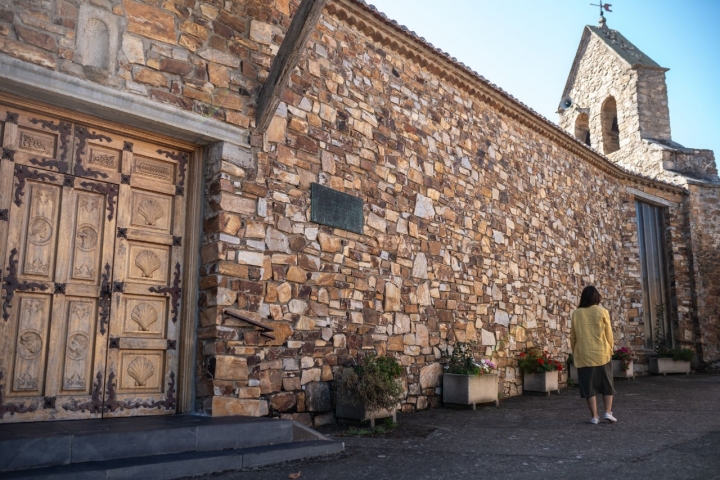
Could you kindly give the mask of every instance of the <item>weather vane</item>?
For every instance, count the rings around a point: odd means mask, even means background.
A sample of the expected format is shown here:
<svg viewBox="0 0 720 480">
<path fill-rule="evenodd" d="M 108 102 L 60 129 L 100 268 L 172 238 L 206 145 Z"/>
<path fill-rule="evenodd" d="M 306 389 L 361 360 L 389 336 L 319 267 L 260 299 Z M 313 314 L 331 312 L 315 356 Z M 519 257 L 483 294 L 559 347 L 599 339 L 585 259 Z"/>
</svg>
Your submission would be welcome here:
<svg viewBox="0 0 720 480">
<path fill-rule="evenodd" d="M 612 4 L 608 4 L 601 1 L 599 4 L 589 4 L 592 6 L 598 6 L 600 9 L 600 13 L 601 17 L 604 17 L 604 13 L 603 10 L 607 11 L 611 13 L 613 11 L 609 8 L 612 7 Z"/>
</svg>

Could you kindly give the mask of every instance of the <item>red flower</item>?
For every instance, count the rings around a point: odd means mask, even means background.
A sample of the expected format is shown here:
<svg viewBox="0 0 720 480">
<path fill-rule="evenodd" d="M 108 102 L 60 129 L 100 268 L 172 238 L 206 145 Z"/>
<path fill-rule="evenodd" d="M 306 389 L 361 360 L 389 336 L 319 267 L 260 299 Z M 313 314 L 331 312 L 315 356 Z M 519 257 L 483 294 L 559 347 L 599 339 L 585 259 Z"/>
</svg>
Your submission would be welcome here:
<svg viewBox="0 0 720 480">
<path fill-rule="evenodd" d="M 538 358 L 538 363 L 540 364 L 544 364 L 544 360 L 542 358 Z"/>
<path fill-rule="evenodd" d="M 526 356 L 525 352 L 524 352 L 520 353 L 521 358 L 522 357 L 525 357 Z"/>
</svg>

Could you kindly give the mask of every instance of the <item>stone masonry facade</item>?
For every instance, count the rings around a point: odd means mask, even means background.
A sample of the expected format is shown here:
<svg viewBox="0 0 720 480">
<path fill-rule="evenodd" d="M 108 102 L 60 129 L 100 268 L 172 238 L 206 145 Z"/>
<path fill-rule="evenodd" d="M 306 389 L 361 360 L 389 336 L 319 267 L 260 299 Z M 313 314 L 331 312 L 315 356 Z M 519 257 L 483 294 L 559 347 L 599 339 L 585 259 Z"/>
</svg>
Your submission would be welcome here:
<svg viewBox="0 0 720 480">
<path fill-rule="evenodd" d="M 561 113 L 560 126 L 572 133 L 579 115 L 588 114 L 591 146 L 598 151 L 604 151 L 602 107 L 606 98 L 613 97 L 616 101 L 620 149 L 608 154 L 608 158 L 620 166 L 638 174 L 682 187 L 686 192 L 678 209 L 669 207 L 668 238 L 672 290 L 677 310 L 677 326 L 673 336 L 685 346 L 697 349 L 700 360 L 710 363 L 720 360 L 717 340 L 720 336 L 720 279 L 718 237 L 720 233 L 718 210 L 720 203 L 720 182 L 713 152 L 709 150 L 686 148 L 672 140 L 664 69 L 653 62 L 622 36 L 606 27 L 602 18 L 600 27 L 586 27 L 564 94 L 573 99 L 573 107 Z M 683 245 L 682 236 L 691 239 L 692 245 Z M 678 215 L 676 223 L 671 219 Z"/>
<path fill-rule="evenodd" d="M 253 131 L 257 97 L 299 2 L 288 0 L 142 2 L 101 0 L 91 3 L 60 0 L 33 2 L 18 1 L 0 3 L 0 53 L 56 71 L 237 126 L 248 132 L 229 150 L 206 152 L 196 363 L 196 411 L 219 415 L 282 416 L 315 426 L 334 421 L 331 394 L 333 378 L 370 352 L 397 357 L 404 368 L 404 411 L 423 410 L 441 403 L 442 359 L 458 341 L 478 341 L 483 353 L 497 362 L 503 396 L 523 392 L 517 356 L 536 345 L 562 361 L 569 352 L 569 316 L 584 285 L 597 284 L 611 313 L 617 345 L 636 348 L 642 369 L 644 333 L 634 191 L 667 201 L 666 219 L 677 339 L 697 347 L 700 328 L 717 324 L 718 273 L 718 232 L 693 237 L 687 232 L 718 217 L 716 196 L 688 195 L 686 184 L 616 166 L 460 64 L 356 0 L 330 1 L 301 57 L 267 133 Z M 310 185 L 314 182 L 364 200 L 364 232 L 360 235 L 310 222 Z M 99 62 L 93 50 L 75 44 L 83 17 L 103 20 L 118 48 Z M 274 328 L 275 341 L 267 339 L 247 323 L 224 314 L 227 307 Z M 708 346 L 720 347 L 718 332 L 711 329 L 701 337 Z M 693 290 L 698 278 L 710 279 L 699 287 L 708 294 L 701 299 Z"/>
</svg>

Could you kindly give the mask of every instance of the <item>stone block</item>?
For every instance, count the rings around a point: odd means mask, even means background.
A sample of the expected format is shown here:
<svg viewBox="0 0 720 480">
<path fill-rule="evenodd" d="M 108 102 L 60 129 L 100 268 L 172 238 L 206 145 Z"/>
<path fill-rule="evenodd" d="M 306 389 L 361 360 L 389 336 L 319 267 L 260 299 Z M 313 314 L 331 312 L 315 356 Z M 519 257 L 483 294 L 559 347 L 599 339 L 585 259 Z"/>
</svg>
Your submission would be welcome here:
<svg viewBox="0 0 720 480">
<path fill-rule="evenodd" d="M 259 417 L 262 413 L 260 404 L 260 400 L 256 400 L 240 399 L 232 397 L 222 397 L 214 396 L 212 402 L 212 416 L 248 416 Z"/>
<path fill-rule="evenodd" d="M 331 425 L 336 423 L 336 418 L 333 412 L 315 415 L 313 419 L 313 423 L 314 427 L 318 427 L 327 425 Z"/>
<path fill-rule="evenodd" d="M 327 412 L 332 410 L 331 399 L 331 391 L 328 383 L 324 382 L 311 382 L 306 385 L 305 390 L 305 404 L 307 411 L 314 412 Z"/>
<path fill-rule="evenodd" d="M 270 406 L 275 410 L 281 412 L 285 412 L 292 409 L 296 406 L 297 399 L 295 394 L 288 392 L 277 394 L 270 397 Z"/>
<path fill-rule="evenodd" d="M 247 360 L 244 358 L 227 355 L 216 355 L 215 378 L 219 380 L 244 381 L 248 379 L 248 371 Z"/>
<path fill-rule="evenodd" d="M 300 377 L 284 377 L 282 380 L 282 384 L 283 390 L 290 391 L 295 391 L 301 389 L 301 381 Z"/>
<path fill-rule="evenodd" d="M 311 382 L 320 382 L 321 376 L 321 368 L 310 368 L 312 369 L 302 370 L 301 385 L 305 385 Z"/>
<path fill-rule="evenodd" d="M 420 384 L 422 389 L 430 388 L 434 388 L 439 386 L 441 382 L 442 376 L 444 373 L 442 365 L 436 362 L 431 364 L 430 364 L 423 367 L 420 372 Z"/>
</svg>

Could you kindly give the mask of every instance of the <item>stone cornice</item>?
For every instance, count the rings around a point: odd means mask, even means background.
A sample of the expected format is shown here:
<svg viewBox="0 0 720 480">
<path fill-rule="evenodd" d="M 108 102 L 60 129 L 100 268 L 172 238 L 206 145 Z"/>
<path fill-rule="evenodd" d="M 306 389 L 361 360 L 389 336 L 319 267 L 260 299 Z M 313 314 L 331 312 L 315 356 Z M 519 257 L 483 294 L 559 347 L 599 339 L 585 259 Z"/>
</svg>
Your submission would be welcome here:
<svg viewBox="0 0 720 480">
<path fill-rule="evenodd" d="M 623 181 L 681 194 L 685 192 L 683 188 L 632 173 L 614 164 L 605 157 L 587 146 L 538 113 L 460 62 L 385 16 L 360 0 L 331 0 L 326 7 L 326 12 L 356 29 L 374 41 L 414 62 L 434 75 L 488 105 L 507 117 L 544 136 L 602 171 Z"/>
</svg>

